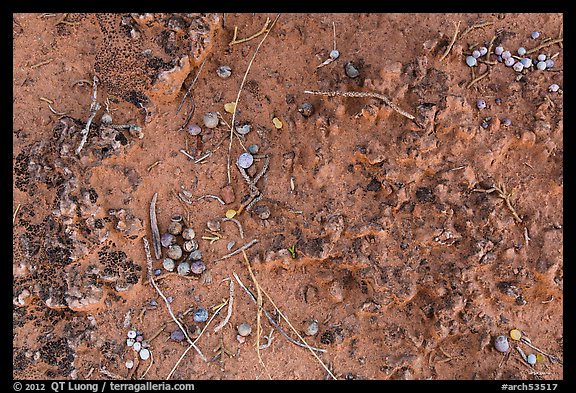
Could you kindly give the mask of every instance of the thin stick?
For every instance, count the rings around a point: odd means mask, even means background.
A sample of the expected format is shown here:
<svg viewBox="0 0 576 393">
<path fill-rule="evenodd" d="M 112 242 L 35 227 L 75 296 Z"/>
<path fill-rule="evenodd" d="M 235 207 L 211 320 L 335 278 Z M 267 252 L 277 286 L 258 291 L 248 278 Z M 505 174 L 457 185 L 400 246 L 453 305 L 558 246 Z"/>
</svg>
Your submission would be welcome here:
<svg viewBox="0 0 576 393">
<path fill-rule="evenodd" d="M 71 87 L 74 87 L 76 84 L 85 85 L 83 84 L 92 85 L 92 84 L 93 83 L 88 80 L 82 79 L 74 81 L 71 85 Z"/>
<path fill-rule="evenodd" d="M 14 225 L 17 215 L 18 212 L 21 206 L 21 204 L 19 203 L 15 210 L 13 214 L 13 225 Z"/>
<path fill-rule="evenodd" d="M 202 196 L 197 199 L 199 200 L 207 198 L 214 199 L 216 200 L 223 205 L 225 205 L 225 203 L 222 199 L 217 196 L 207 194 L 207 195 Z"/>
<path fill-rule="evenodd" d="M 234 222 L 237 226 L 239 230 L 241 238 L 242 240 L 244 237 L 243 229 L 241 224 L 237 219 L 231 218 L 225 218 L 222 220 L 223 222 L 230 221 Z"/>
<path fill-rule="evenodd" d="M 274 320 L 263 307 L 262 311 L 267 318 L 274 327 L 290 342 L 296 345 L 301 347 L 306 348 L 306 345 L 296 341 L 287 335 L 284 331 Z M 256 298 L 245 286 L 238 277 L 234 271 L 233 274 L 239 284 L 249 296 L 254 303 L 257 304 Z M 326 350 L 320 348 L 310 347 L 314 350 L 320 352 L 326 352 Z"/>
<path fill-rule="evenodd" d="M 233 46 L 233 45 L 242 43 L 253 39 L 265 33 L 269 32 L 269 31 L 272 27 L 268 28 L 269 22 L 270 24 L 270 20 L 271 19 L 267 18 L 265 23 L 261 30 L 258 32 L 248 37 L 238 40 L 236 40 L 237 34 L 237 27 L 235 26 L 234 34 L 233 39 L 229 44 L 229 46 Z"/>
<path fill-rule="evenodd" d="M 147 338 L 148 343 L 149 343 L 161 334 L 166 328 L 166 324 L 167 323 L 163 322 L 160 328 L 148 339 Z"/>
<path fill-rule="evenodd" d="M 195 160 L 195 157 L 194 157 L 187 152 L 183 149 L 178 150 L 192 160 Z"/>
<path fill-rule="evenodd" d="M 249 248 L 253 245 L 259 241 L 256 239 L 253 240 L 234 251 L 226 255 L 215 261 L 216 262 L 229 258 Z"/>
<path fill-rule="evenodd" d="M 257 354 L 259 361 L 264 367 L 266 370 L 266 367 L 261 358 L 260 351 L 260 342 L 261 328 L 262 300 L 261 289 L 252 270 L 248 259 L 245 251 L 243 249 L 242 253 L 243 253 L 245 263 L 247 267 L 252 280 L 253 281 L 257 291 L 257 338 L 256 342 Z"/>
<path fill-rule="evenodd" d="M 169 380 L 177 368 L 188 352 L 193 346 L 194 345 L 190 345 L 183 353 L 170 372 L 166 378 L 166 380 Z M 216 310 L 199 335 L 194 341 L 193 343 L 196 343 L 210 324 L 212 320 L 219 312 L 223 307 L 225 305 L 223 305 Z"/>
<path fill-rule="evenodd" d="M 161 255 L 160 238 L 156 214 L 156 205 L 158 193 L 156 192 L 153 196 L 150 206 L 149 210 L 151 231 L 152 233 L 153 244 L 156 260 L 160 259 Z"/>
<path fill-rule="evenodd" d="M 29 67 L 32 69 L 34 69 L 50 63 L 55 59 L 51 58 L 50 59 L 40 62 Z"/>
<path fill-rule="evenodd" d="M 228 322 L 232 314 L 233 309 L 234 291 L 234 284 L 233 280 L 230 279 L 230 283 L 229 298 L 227 314 L 224 320 L 218 325 L 213 329 L 215 333 L 222 329 Z"/>
<path fill-rule="evenodd" d="M 164 301 L 167 307 L 169 313 L 172 318 L 183 332 L 188 342 L 198 353 L 202 359 L 206 362 L 207 360 L 201 351 L 195 345 L 190 338 L 186 332 L 186 331 L 182 325 L 174 315 L 171 308 L 170 304 L 165 296 L 157 285 L 153 277 L 151 277 L 150 281 L 158 293 Z M 143 239 L 147 260 L 152 260 L 148 243 L 148 240 L 144 237 Z"/>
<path fill-rule="evenodd" d="M 460 23 L 462 22 L 458 21 L 458 24 L 454 23 L 456 30 L 454 35 L 446 50 L 440 59 L 440 61 L 443 61 L 449 53 L 451 50 L 457 38 L 459 31 Z"/>
<path fill-rule="evenodd" d="M 273 27 L 278 19 L 280 15 L 279 13 L 277 16 L 263 38 L 258 45 L 249 63 L 241 83 L 236 99 L 233 113 L 231 122 L 230 131 L 230 138 L 228 150 L 227 163 L 227 168 L 228 184 L 232 183 L 231 182 L 230 168 L 231 156 L 231 152 L 233 137 L 234 126 L 235 118 L 241 93 L 251 67 L 256 56 L 260 48 L 268 36 Z"/>
<path fill-rule="evenodd" d="M 147 170 L 149 172 L 156 166 L 160 164 L 162 161 L 160 160 L 158 161 L 157 161 L 148 167 Z"/>
<path fill-rule="evenodd" d="M 557 38 L 559 39 L 552 40 L 544 44 L 542 44 L 526 52 L 526 55 L 529 55 L 539 50 L 544 48 L 558 43 L 562 43 L 563 39 L 564 38 Z"/>
<path fill-rule="evenodd" d="M 150 351 L 150 357 L 151 361 L 148 367 L 144 373 L 139 378 L 141 381 L 144 378 L 152 366 L 154 362 L 153 355 L 152 356 L 152 351 Z"/>
<path fill-rule="evenodd" d="M 469 88 L 474 84 L 486 77 L 490 73 L 490 69 L 487 70 L 487 71 L 474 79 L 465 87 L 468 88 Z"/>
<path fill-rule="evenodd" d="M 363 92 L 351 91 L 347 92 L 335 91 L 314 91 L 306 90 L 303 92 L 307 94 L 328 96 L 330 97 L 339 96 L 357 98 L 376 98 L 381 100 L 392 109 L 403 116 L 415 122 L 415 116 L 414 116 L 400 108 L 395 104 L 386 96 L 382 94 L 374 92 Z"/>
<path fill-rule="evenodd" d="M 81 132 L 82 138 L 80 144 L 76 150 L 76 154 L 79 155 L 85 143 L 86 143 L 90 127 L 91 124 L 97 112 L 100 108 L 100 104 L 96 101 L 97 99 L 97 90 L 98 78 L 94 75 L 93 81 L 93 85 L 92 102 L 90 108 L 90 115 L 85 126 Z"/>
<path fill-rule="evenodd" d="M 54 104 L 54 101 L 51 100 L 45 97 L 39 97 L 39 100 L 46 102 L 49 104 Z"/>
<path fill-rule="evenodd" d="M 488 50 L 486 56 L 486 61 L 489 62 L 490 60 L 490 56 L 493 45 L 493 44 L 495 40 L 498 36 L 498 34 L 495 34 L 492 38 L 489 44 Z M 492 63 L 489 64 L 496 64 L 496 62 Z"/>
<path fill-rule="evenodd" d="M 195 77 L 187 91 L 182 99 L 181 103 L 180 103 L 178 108 L 176 112 L 176 114 L 178 114 L 183 104 L 185 99 L 190 93 L 195 83 L 198 78 L 201 71 L 207 59 L 207 57 L 206 57 L 201 64 L 197 73 Z"/>
<path fill-rule="evenodd" d="M 335 25 L 334 21 L 332 22 L 333 28 L 333 49 L 336 50 L 336 32 Z"/>
<path fill-rule="evenodd" d="M 47 104 L 52 113 L 56 114 L 57 115 L 62 116 L 67 115 L 67 112 L 57 112 L 49 103 Z"/>
<path fill-rule="evenodd" d="M 483 22 L 485 23 L 476 24 L 469 27 L 460 35 L 459 39 L 463 38 L 466 35 L 471 31 L 476 28 L 480 28 L 488 26 L 494 24 L 494 22 Z"/>
</svg>

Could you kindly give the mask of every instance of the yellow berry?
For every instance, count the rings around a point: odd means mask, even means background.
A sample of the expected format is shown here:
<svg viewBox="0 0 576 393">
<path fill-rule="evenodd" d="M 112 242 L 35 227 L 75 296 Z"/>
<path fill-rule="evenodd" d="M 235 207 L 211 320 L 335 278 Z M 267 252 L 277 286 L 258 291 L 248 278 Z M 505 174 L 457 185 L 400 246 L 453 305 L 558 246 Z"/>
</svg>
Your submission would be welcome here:
<svg viewBox="0 0 576 393">
<path fill-rule="evenodd" d="M 521 332 L 517 329 L 514 329 L 510 331 L 510 337 L 514 340 L 520 340 L 520 339 L 522 336 Z"/>
<path fill-rule="evenodd" d="M 229 102 L 231 103 L 226 103 L 224 106 L 225 111 L 231 114 L 235 112 L 236 106 L 235 102 Z"/>
<path fill-rule="evenodd" d="M 236 216 L 237 212 L 236 210 L 230 209 L 228 210 L 227 210 L 225 214 L 226 218 L 228 218 L 230 219 Z"/>
<path fill-rule="evenodd" d="M 283 125 L 281 120 L 279 118 L 275 117 L 274 117 L 272 121 L 273 121 L 274 124 L 277 129 L 281 129 Z"/>
</svg>

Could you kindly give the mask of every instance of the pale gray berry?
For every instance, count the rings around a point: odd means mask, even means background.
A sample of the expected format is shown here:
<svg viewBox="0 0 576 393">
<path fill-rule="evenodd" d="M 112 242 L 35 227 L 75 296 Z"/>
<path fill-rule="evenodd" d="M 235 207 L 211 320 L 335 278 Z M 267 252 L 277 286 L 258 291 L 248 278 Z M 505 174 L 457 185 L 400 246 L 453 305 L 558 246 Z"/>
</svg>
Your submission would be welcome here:
<svg viewBox="0 0 576 393">
<path fill-rule="evenodd" d="M 212 112 L 209 112 L 205 114 L 203 118 L 204 124 L 207 128 L 215 128 L 217 127 L 219 123 L 219 119 L 216 113 Z"/>
<path fill-rule="evenodd" d="M 174 260 L 177 260 L 181 258 L 183 253 L 182 248 L 177 244 L 173 244 L 168 248 L 167 255 L 170 258 Z"/>
<path fill-rule="evenodd" d="M 497 55 L 502 55 L 504 51 L 504 48 L 501 46 L 499 46 L 495 48 L 494 53 Z"/>
<path fill-rule="evenodd" d="M 504 60 L 505 60 L 512 57 L 512 55 L 510 51 L 504 51 L 501 55 Z"/>
<path fill-rule="evenodd" d="M 239 126 L 236 127 L 236 130 L 239 134 L 244 135 L 248 134 L 251 130 L 251 128 L 250 124 L 246 123 L 245 125 Z"/>
<path fill-rule="evenodd" d="M 520 62 L 518 62 L 514 64 L 513 68 L 516 72 L 520 72 L 524 69 L 524 65 Z"/>
<path fill-rule="evenodd" d="M 173 271 L 175 267 L 175 263 L 173 259 L 169 258 L 165 258 L 163 261 L 163 266 L 166 270 L 171 272 Z"/>
<path fill-rule="evenodd" d="M 539 61 L 536 66 L 537 69 L 540 70 L 544 70 L 546 69 L 546 65 L 545 61 Z"/>
<path fill-rule="evenodd" d="M 554 61 L 551 59 L 549 59 L 545 61 L 546 65 L 546 68 L 549 69 L 553 67 L 554 65 Z"/>
<path fill-rule="evenodd" d="M 524 67 L 524 68 L 528 68 L 532 66 L 532 60 L 529 58 L 523 58 L 521 61 L 521 62 Z"/>
<path fill-rule="evenodd" d="M 533 39 L 537 39 L 540 35 L 540 33 L 536 31 L 535 31 L 531 33 L 531 38 Z"/>
<path fill-rule="evenodd" d="M 513 66 L 515 63 L 515 62 L 514 58 L 510 57 L 505 59 L 505 65 L 509 67 Z"/>
<path fill-rule="evenodd" d="M 237 327 L 238 334 L 243 337 L 244 337 L 248 336 L 251 332 L 251 327 L 248 323 L 244 322 Z"/>
<path fill-rule="evenodd" d="M 259 146 L 257 144 L 253 144 L 248 147 L 248 152 L 252 154 L 257 154 L 259 150 Z"/>
<path fill-rule="evenodd" d="M 132 330 L 129 330 L 127 334 L 128 338 L 134 339 L 135 337 L 136 339 L 136 331 Z"/>
<path fill-rule="evenodd" d="M 313 336 L 317 334 L 319 329 L 319 325 L 317 321 L 315 320 L 310 320 L 312 321 L 308 321 L 306 328 L 305 334 L 309 336 Z"/>
<path fill-rule="evenodd" d="M 128 338 L 126 341 L 126 345 L 129 347 L 132 347 L 134 345 L 135 341 L 136 340 L 132 338 Z"/>
<path fill-rule="evenodd" d="M 466 63 L 469 67 L 473 67 L 477 65 L 477 59 L 472 56 L 467 56 L 466 59 Z"/>
<path fill-rule="evenodd" d="M 126 368 L 128 369 L 132 369 L 134 365 L 134 364 L 133 360 L 127 360 L 125 364 Z"/>
<path fill-rule="evenodd" d="M 231 76 L 231 67 L 230 67 L 226 65 L 221 65 L 223 66 L 218 67 L 216 73 L 217 71 L 217 75 L 222 78 L 225 79 Z"/>
<path fill-rule="evenodd" d="M 189 256 L 189 259 L 194 261 L 195 260 L 199 260 L 202 258 L 202 254 L 201 250 L 197 249 L 193 251 L 192 251 Z"/>
<path fill-rule="evenodd" d="M 146 360 L 150 357 L 150 353 L 148 349 L 145 348 L 140 350 L 139 355 L 142 360 Z"/>
<path fill-rule="evenodd" d="M 485 46 L 479 48 L 480 55 L 483 56 L 487 54 L 488 50 Z"/>
<path fill-rule="evenodd" d="M 476 104 L 478 109 L 482 109 L 486 108 L 486 103 L 484 99 L 478 99 Z"/>
<path fill-rule="evenodd" d="M 529 354 L 526 359 L 529 364 L 534 365 L 535 365 L 537 361 L 537 357 L 533 354 Z"/>
<path fill-rule="evenodd" d="M 472 56 L 477 59 L 478 58 L 481 56 L 481 52 L 479 50 L 475 50 L 472 52 Z"/>
<path fill-rule="evenodd" d="M 525 48 L 523 47 L 519 47 L 521 48 L 518 48 L 517 52 L 520 56 L 524 56 L 526 53 L 527 52 Z"/>
<path fill-rule="evenodd" d="M 507 352 L 509 349 L 509 343 L 507 337 L 501 335 L 497 337 L 496 338 L 494 344 L 495 348 L 500 352 Z"/>
<path fill-rule="evenodd" d="M 199 125 L 195 124 L 190 124 L 187 129 L 190 134 L 194 136 L 198 135 L 201 133 L 201 129 Z"/>
<path fill-rule="evenodd" d="M 112 118 L 110 114 L 106 112 L 102 115 L 101 120 L 102 124 L 103 124 L 107 125 L 112 123 Z"/>
<path fill-rule="evenodd" d="M 334 60 L 338 58 L 340 55 L 339 51 L 335 49 L 331 51 L 329 57 L 330 55 L 330 58 Z"/>
<path fill-rule="evenodd" d="M 546 59 L 546 55 L 544 54 L 539 54 L 537 58 L 540 61 L 545 61 Z"/>
<path fill-rule="evenodd" d="M 208 318 L 208 312 L 207 310 L 203 308 L 200 308 L 194 312 L 194 314 L 193 318 L 195 322 L 205 322 Z"/>
<path fill-rule="evenodd" d="M 188 275 L 190 272 L 190 265 L 189 263 L 184 261 L 185 262 L 181 262 L 178 266 L 177 271 L 179 275 L 184 276 Z"/>
<path fill-rule="evenodd" d="M 355 78 L 359 76 L 360 73 L 359 72 L 356 68 L 353 63 L 349 62 L 345 64 L 345 72 L 347 76 L 351 78 Z"/>
<path fill-rule="evenodd" d="M 211 231 L 216 232 L 220 231 L 221 227 L 221 221 L 218 219 L 213 219 L 208 221 L 207 220 L 206 226 L 207 224 L 207 228 Z"/>
<path fill-rule="evenodd" d="M 551 92 L 556 92 L 560 89 L 559 85 L 555 84 L 551 84 L 548 89 Z"/>
<path fill-rule="evenodd" d="M 138 352 L 139 351 L 141 350 L 141 342 L 135 342 L 132 347 L 134 351 Z"/>
<path fill-rule="evenodd" d="M 244 169 L 248 168 L 252 165 L 254 160 L 252 155 L 249 153 L 242 153 L 239 157 L 237 162 L 240 167 Z"/>
</svg>

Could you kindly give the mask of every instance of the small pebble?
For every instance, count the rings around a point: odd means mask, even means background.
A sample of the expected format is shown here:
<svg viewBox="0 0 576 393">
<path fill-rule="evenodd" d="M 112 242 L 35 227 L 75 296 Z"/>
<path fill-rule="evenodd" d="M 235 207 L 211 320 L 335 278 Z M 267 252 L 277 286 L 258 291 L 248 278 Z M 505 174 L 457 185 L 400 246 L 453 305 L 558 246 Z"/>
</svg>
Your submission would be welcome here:
<svg viewBox="0 0 576 393">
<path fill-rule="evenodd" d="M 479 99 L 476 104 L 478 109 L 482 109 L 486 108 L 486 103 L 484 99 Z"/>
<path fill-rule="evenodd" d="M 514 64 L 513 68 L 516 72 L 520 72 L 524 69 L 524 65 L 520 62 L 518 62 Z"/>
<path fill-rule="evenodd" d="M 483 56 L 487 54 L 488 50 L 485 46 L 479 48 L 480 55 Z"/>
<path fill-rule="evenodd" d="M 185 338 L 185 336 L 181 329 L 176 329 L 170 334 L 170 338 L 174 341 L 179 342 L 183 341 Z"/>
<path fill-rule="evenodd" d="M 314 108 L 312 104 L 308 102 L 304 102 L 299 108 L 298 110 L 304 117 L 308 117 L 312 115 L 314 111 Z"/>
<path fill-rule="evenodd" d="M 487 129 L 489 127 L 489 123 L 484 120 L 481 124 L 482 128 Z"/>
<path fill-rule="evenodd" d="M 546 62 L 544 61 L 539 61 L 536 66 L 537 69 L 540 70 L 545 70 L 546 68 Z"/>
<path fill-rule="evenodd" d="M 189 133 L 190 134 L 194 136 L 199 135 L 201 132 L 201 127 L 196 124 L 190 124 L 187 129 Z"/>
<path fill-rule="evenodd" d="M 259 146 L 256 144 L 251 144 L 248 148 L 248 152 L 253 155 L 258 153 L 259 149 Z"/>
<path fill-rule="evenodd" d="M 558 84 L 551 84 L 548 89 L 551 92 L 557 92 L 560 88 Z"/>
<path fill-rule="evenodd" d="M 193 262 L 190 267 L 192 273 L 198 275 L 203 273 L 206 269 L 206 267 L 202 260 L 198 260 L 194 262 Z"/>
<path fill-rule="evenodd" d="M 249 153 L 242 153 L 239 157 L 237 162 L 240 167 L 244 169 L 248 168 L 252 165 L 254 160 L 252 155 Z"/>
<path fill-rule="evenodd" d="M 509 349 L 509 345 L 508 340 L 506 337 L 501 335 L 501 336 L 496 337 L 494 344 L 495 348 L 500 352 L 507 352 Z"/>
<path fill-rule="evenodd" d="M 169 296 L 165 299 L 169 302 L 167 303 L 172 303 L 173 299 L 173 297 L 171 296 Z"/>
<path fill-rule="evenodd" d="M 474 57 L 476 59 L 480 57 L 481 56 L 481 52 L 478 50 L 474 50 L 472 53 L 472 57 Z"/>
<path fill-rule="evenodd" d="M 512 339 L 517 341 L 518 339 L 519 341 L 522 336 L 522 334 L 518 329 L 514 329 L 510 331 L 510 336 Z"/>
<path fill-rule="evenodd" d="M 512 55 L 510 51 L 504 51 L 501 55 L 504 60 L 505 60 L 512 57 Z"/>
<path fill-rule="evenodd" d="M 266 205 L 258 205 L 254 207 L 253 211 L 258 215 L 260 219 L 265 220 L 269 218 L 271 214 L 269 207 Z"/>
<path fill-rule="evenodd" d="M 182 231 L 183 227 L 181 222 L 173 221 L 169 224 L 168 230 L 168 234 L 169 233 L 175 236 L 180 235 Z"/>
<path fill-rule="evenodd" d="M 143 341 L 143 337 L 142 335 L 139 335 L 136 337 L 136 341 L 141 343 Z"/>
<path fill-rule="evenodd" d="M 514 58 L 510 57 L 510 58 L 505 59 L 505 65 L 509 67 L 513 66 L 515 63 L 515 62 Z"/>
<path fill-rule="evenodd" d="M 250 124 L 247 123 L 241 126 L 236 126 L 236 130 L 239 134 L 244 135 L 248 134 L 251 130 L 251 128 Z"/>
<path fill-rule="evenodd" d="M 222 78 L 223 79 L 225 79 L 231 76 L 231 69 L 230 67 L 226 65 L 221 65 L 223 66 L 218 67 L 216 71 L 218 76 Z"/>
<path fill-rule="evenodd" d="M 536 31 L 535 31 L 531 33 L 531 38 L 535 40 L 536 39 L 540 36 L 540 33 Z"/>
<path fill-rule="evenodd" d="M 236 108 L 236 104 L 235 102 L 232 102 L 224 104 L 224 107 L 225 111 L 231 114 L 233 114 Z"/>
<path fill-rule="evenodd" d="M 504 50 L 505 49 L 501 46 L 499 46 L 495 48 L 494 53 L 499 56 L 503 54 Z"/>
<path fill-rule="evenodd" d="M 555 60 L 549 59 L 545 61 L 546 65 L 546 68 L 549 69 L 553 67 L 554 65 L 554 61 Z"/>
<path fill-rule="evenodd" d="M 216 113 L 212 112 L 209 112 L 204 115 L 203 119 L 204 125 L 208 128 L 215 128 L 217 127 L 219 123 L 219 119 Z"/>
<path fill-rule="evenodd" d="M 163 233 L 160 240 L 162 246 L 166 248 L 167 248 L 175 242 L 175 236 L 169 233 Z"/>
<path fill-rule="evenodd" d="M 518 48 L 517 52 L 520 56 L 524 56 L 526 53 L 527 52 L 525 48 L 523 47 L 519 47 L 521 48 Z"/>
<path fill-rule="evenodd" d="M 498 105 L 500 105 L 502 102 L 501 98 L 497 98 L 499 97 L 495 98 L 495 103 Z"/>
<path fill-rule="evenodd" d="M 208 318 L 208 312 L 207 310 L 203 308 L 200 308 L 194 312 L 194 314 L 193 318 L 195 322 L 205 322 Z"/>
<path fill-rule="evenodd" d="M 240 336 L 239 333 L 236 337 L 238 342 L 241 344 L 244 344 L 246 342 L 246 338 L 242 336 Z"/>
<path fill-rule="evenodd" d="M 173 244 L 168 248 L 167 255 L 170 258 L 174 260 L 177 260 L 181 258 L 183 253 L 182 248 L 177 244 Z"/>
<path fill-rule="evenodd" d="M 251 333 L 251 326 L 247 323 L 241 323 L 237 328 L 237 330 L 240 336 L 246 337 L 247 336 Z"/>
<path fill-rule="evenodd" d="M 153 299 L 149 301 L 149 305 L 152 307 L 157 307 L 158 305 L 158 304 L 156 300 Z"/>
<path fill-rule="evenodd" d="M 508 118 L 504 118 L 501 123 L 503 126 L 507 127 L 511 125 L 512 123 L 510 119 Z"/>
<path fill-rule="evenodd" d="M 306 329 L 305 334 L 309 336 L 313 336 L 317 334 L 319 329 L 319 325 L 317 321 L 316 320 L 312 320 L 308 322 Z"/>
<path fill-rule="evenodd" d="M 467 56 L 466 59 L 466 63 L 469 67 L 473 67 L 477 65 L 477 59 L 472 56 Z"/>
<path fill-rule="evenodd" d="M 497 61 L 501 63 L 502 62 L 503 62 L 502 56 L 498 55 L 497 57 Z"/>
<path fill-rule="evenodd" d="M 527 357 L 527 362 L 531 365 L 535 365 L 537 360 L 537 359 L 536 355 L 532 354 L 529 354 Z"/>
<path fill-rule="evenodd" d="M 112 123 L 113 120 L 110 114 L 106 112 L 102 115 L 101 120 L 102 123 L 107 125 Z"/>
<path fill-rule="evenodd" d="M 162 272 L 161 269 L 155 269 L 154 274 L 155 276 L 159 276 L 161 273 Z"/>
<path fill-rule="evenodd" d="M 198 247 L 198 243 L 194 240 L 188 240 L 183 243 L 182 247 L 184 251 L 189 253 L 197 249 Z"/>
<path fill-rule="evenodd" d="M 195 238 L 195 232 L 192 228 L 188 227 L 182 231 L 182 236 L 184 240 L 191 240 Z"/>
<path fill-rule="evenodd" d="M 138 352 L 139 351 L 141 350 L 141 342 L 135 342 L 132 347 L 134 351 Z"/>
<path fill-rule="evenodd" d="M 332 50 L 329 55 L 331 59 L 332 58 L 334 60 L 338 58 L 340 54 L 338 50 Z"/>
<path fill-rule="evenodd" d="M 190 272 L 190 265 L 189 263 L 184 261 L 185 262 L 181 262 L 178 266 L 177 271 L 179 275 L 184 276 L 188 275 Z"/>
<path fill-rule="evenodd" d="M 528 68 L 532 66 L 532 60 L 529 58 L 523 58 L 521 61 L 521 62 L 524 67 L 524 68 Z"/>
<path fill-rule="evenodd" d="M 227 245 L 227 250 L 229 251 L 234 247 L 235 243 L 234 241 L 230 241 Z"/>
<path fill-rule="evenodd" d="M 132 347 L 134 345 L 135 341 L 135 339 L 133 338 L 129 338 L 126 340 L 126 344 L 128 347 Z"/>
<path fill-rule="evenodd" d="M 234 202 L 235 198 L 234 190 L 231 184 L 225 185 L 227 186 L 222 187 L 220 192 L 220 196 L 225 203 L 225 204 L 229 204 L 233 202 Z"/>
<path fill-rule="evenodd" d="M 166 270 L 171 272 L 173 271 L 175 267 L 175 263 L 173 259 L 169 258 L 165 258 L 163 261 L 163 266 Z"/>
<path fill-rule="evenodd" d="M 189 256 L 189 259 L 195 261 L 195 260 L 199 260 L 202 258 L 202 254 L 201 250 L 197 249 L 197 250 L 192 251 Z"/>
<path fill-rule="evenodd" d="M 128 338 L 132 338 L 132 339 L 136 338 L 136 331 L 132 330 L 129 330 L 127 334 Z"/>
<path fill-rule="evenodd" d="M 150 353 L 149 350 L 144 348 L 145 349 L 140 350 L 139 355 L 142 360 L 146 360 L 150 357 Z"/>
<path fill-rule="evenodd" d="M 134 364 L 133 360 L 127 360 L 125 364 L 126 368 L 128 369 L 132 369 L 134 365 Z"/>
<path fill-rule="evenodd" d="M 546 59 L 546 55 L 544 54 L 539 54 L 537 58 L 540 61 L 545 61 Z"/>
<path fill-rule="evenodd" d="M 358 77 L 360 73 L 359 72 L 356 68 L 353 63 L 349 62 L 345 64 L 345 73 L 348 77 L 353 78 L 354 78 Z"/>
<path fill-rule="evenodd" d="M 273 123 L 276 129 L 281 129 L 283 125 L 282 121 L 277 117 L 274 117 L 272 120 Z"/>
</svg>

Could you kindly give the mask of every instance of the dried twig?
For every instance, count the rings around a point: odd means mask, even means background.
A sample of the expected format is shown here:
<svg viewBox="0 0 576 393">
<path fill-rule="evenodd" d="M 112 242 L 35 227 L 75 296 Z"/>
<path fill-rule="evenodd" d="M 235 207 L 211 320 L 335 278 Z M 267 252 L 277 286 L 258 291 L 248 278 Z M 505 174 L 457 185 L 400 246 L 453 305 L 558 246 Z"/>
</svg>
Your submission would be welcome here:
<svg viewBox="0 0 576 393">
<path fill-rule="evenodd" d="M 75 153 L 79 155 L 83 147 L 86 142 L 91 124 L 97 112 L 100 108 L 100 104 L 97 101 L 97 90 L 98 78 L 94 75 L 93 81 L 93 85 L 92 102 L 90 108 L 90 115 L 85 126 L 81 132 L 82 138 L 80 143 Z"/>
<path fill-rule="evenodd" d="M 156 166 L 160 164 L 162 161 L 160 160 L 158 161 L 157 161 L 148 167 L 147 170 L 149 172 Z"/>
<path fill-rule="evenodd" d="M 483 22 L 485 23 L 476 24 L 469 27 L 460 35 L 459 39 L 463 38 L 466 35 L 471 31 L 474 29 L 479 28 L 485 27 L 491 25 L 495 23 L 493 22 Z"/>
<path fill-rule="evenodd" d="M 55 59 L 51 58 L 50 59 L 40 62 L 29 67 L 32 69 L 34 69 L 50 63 Z"/>
<path fill-rule="evenodd" d="M 466 88 L 470 88 L 470 87 L 484 78 L 489 75 L 491 69 L 489 67 L 488 70 L 486 72 L 475 78 L 466 86 Z"/>
<path fill-rule="evenodd" d="M 234 293 L 234 285 L 233 280 L 230 279 L 230 284 L 229 297 L 227 314 L 224 320 L 218 325 L 213 329 L 215 333 L 222 329 L 228 322 L 232 314 L 233 307 Z"/>
<path fill-rule="evenodd" d="M 258 241 L 259 240 L 255 239 L 253 240 L 234 251 L 230 253 L 225 255 L 219 259 L 214 262 L 217 262 L 226 259 L 238 254 L 239 253 L 246 250 L 258 242 Z"/>
<path fill-rule="evenodd" d="M 183 97 L 177 109 L 176 114 L 178 114 L 186 98 L 190 93 L 195 83 L 198 78 L 201 71 L 207 59 L 207 57 L 206 57 L 201 64 L 195 77 L 187 91 Z"/>
<path fill-rule="evenodd" d="M 279 13 L 267 31 L 265 35 L 258 45 L 249 63 L 239 88 L 237 96 L 235 102 L 234 108 L 237 109 L 241 93 L 251 67 L 256 56 L 260 48 L 268 36 L 273 27 L 278 19 L 280 15 Z M 237 110 L 234 110 L 232 116 L 231 124 L 230 129 L 230 137 L 228 149 L 227 162 L 227 176 L 228 184 L 232 183 L 231 182 L 230 168 L 231 158 L 231 150 L 232 146 L 233 136 L 235 117 Z"/>
<path fill-rule="evenodd" d="M 154 251 L 155 252 L 155 256 L 157 260 L 161 258 L 161 254 L 160 235 L 157 220 L 156 213 L 157 191 L 153 196 L 150 206 L 149 212 L 150 218 L 150 223 L 152 235 Z"/>
<path fill-rule="evenodd" d="M 260 31 L 248 37 L 242 39 L 236 40 L 237 36 L 238 30 L 237 26 L 234 27 L 234 33 L 232 41 L 229 44 L 229 46 L 233 46 L 233 45 L 242 43 L 253 39 L 263 34 L 268 32 L 272 27 L 274 23 L 269 28 L 268 26 L 270 23 L 270 19 L 267 17 L 266 21 L 264 25 Z"/>
<path fill-rule="evenodd" d="M 462 22 L 458 21 L 458 24 L 454 23 L 455 27 L 455 33 L 453 37 L 446 50 L 440 59 L 440 61 L 443 61 L 449 53 L 451 50 L 455 42 L 459 32 L 460 23 Z"/>
<path fill-rule="evenodd" d="M 512 214 L 514 219 L 517 223 L 523 223 L 522 219 L 517 214 L 510 201 L 511 194 L 507 193 L 506 188 L 503 184 L 499 185 L 496 185 L 489 189 L 473 189 L 472 192 L 481 192 L 489 194 L 489 193 L 496 192 L 498 197 L 504 200 L 507 207 Z"/>
<path fill-rule="evenodd" d="M 256 326 L 257 328 L 257 337 L 256 342 L 257 354 L 259 361 L 265 369 L 267 369 L 261 358 L 260 351 L 261 322 L 262 304 L 262 298 L 260 285 L 259 285 L 253 272 L 248 259 L 245 250 L 242 251 L 244 258 L 244 260 L 250 275 L 253 282 L 256 287 L 257 295 L 257 322 Z"/>
<path fill-rule="evenodd" d="M 216 200 L 223 205 L 225 205 L 225 202 L 220 198 L 218 196 L 207 194 L 208 195 L 204 195 L 198 198 L 197 200 L 199 200 L 207 198 L 214 199 Z"/>
<path fill-rule="evenodd" d="M 15 223 L 15 221 L 19 210 L 21 206 L 21 204 L 19 203 L 15 210 L 13 214 L 13 226 Z"/>
<path fill-rule="evenodd" d="M 195 160 L 195 157 L 194 157 L 188 153 L 188 152 L 183 149 L 178 150 L 192 160 Z"/>
<path fill-rule="evenodd" d="M 348 92 L 334 91 L 315 91 L 305 90 L 304 93 L 316 95 L 320 95 L 332 97 L 337 96 L 349 97 L 356 98 L 375 98 L 381 100 L 392 109 L 403 116 L 413 121 L 420 127 L 423 127 L 417 123 L 414 116 L 400 108 L 395 104 L 386 96 L 382 94 L 374 92 L 362 92 L 352 91 Z"/>
<path fill-rule="evenodd" d="M 237 219 L 231 218 L 223 218 L 222 221 L 224 222 L 229 221 L 234 222 L 237 226 L 238 227 L 241 238 L 242 239 L 244 238 L 244 234 L 243 229 L 241 224 Z"/>
<path fill-rule="evenodd" d="M 563 42 L 563 38 L 557 38 L 559 39 L 552 40 L 542 44 L 534 48 L 527 51 L 525 55 L 529 55 L 540 50 L 544 48 L 558 43 L 559 44 Z"/>
</svg>

